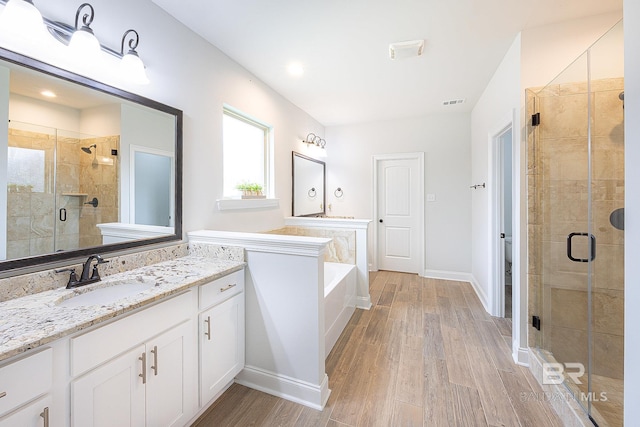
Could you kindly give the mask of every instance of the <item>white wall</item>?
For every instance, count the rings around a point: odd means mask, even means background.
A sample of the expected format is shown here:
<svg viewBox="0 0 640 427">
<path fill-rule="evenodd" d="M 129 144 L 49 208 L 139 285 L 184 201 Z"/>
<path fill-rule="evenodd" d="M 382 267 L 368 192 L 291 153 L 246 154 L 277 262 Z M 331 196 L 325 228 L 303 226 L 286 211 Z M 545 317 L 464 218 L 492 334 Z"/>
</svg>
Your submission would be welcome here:
<svg viewBox="0 0 640 427">
<path fill-rule="evenodd" d="M 411 152 L 425 152 L 425 193 L 436 195 L 436 202 L 426 202 L 426 222 L 425 226 L 426 242 L 426 269 L 454 273 L 469 273 L 471 269 L 471 210 L 470 197 L 471 173 L 469 113 L 453 113 L 417 118 L 332 127 L 326 129 L 327 149 L 327 204 L 333 205 L 329 215 L 372 218 L 373 213 L 372 198 L 373 184 L 372 155 Z M 340 200 L 334 197 L 336 187 L 342 188 L 344 195 Z"/>
<path fill-rule="evenodd" d="M 618 22 L 622 17 L 620 13 L 613 13 L 600 15 L 524 30 L 522 34 L 522 72 L 521 79 L 523 88 L 537 87 L 545 85 L 550 82 L 566 68 L 600 37 Z"/>
<path fill-rule="evenodd" d="M 74 132 L 80 132 L 81 127 L 80 122 L 80 111 L 76 109 L 16 94 L 11 94 L 9 102 L 9 120 L 42 126 Z"/>
<path fill-rule="evenodd" d="M 518 35 L 512 44 L 471 114 L 472 182 L 477 183 L 487 182 L 487 188 L 472 191 L 471 197 L 472 211 L 472 275 L 476 282 L 478 293 L 486 308 L 495 313 L 496 307 L 493 306 L 493 284 L 497 279 L 491 270 L 492 262 L 491 252 L 493 248 L 492 243 L 495 239 L 490 225 L 496 213 L 490 203 L 490 196 L 499 183 L 495 182 L 492 173 L 494 162 L 491 147 L 493 137 L 513 120 L 514 135 L 519 135 L 520 125 L 518 121 L 521 98 L 520 70 L 521 52 L 520 38 Z M 513 230 L 514 258 L 516 253 L 518 227 Z M 520 181 L 516 173 L 513 177 L 513 186 L 519 189 Z M 516 143 L 513 148 L 516 158 L 520 155 L 520 144 Z M 518 286 L 516 265 L 514 265 L 514 287 Z M 514 208 L 518 203 L 518 193 L 514 199 Z M 520 166 L 517 159 L 515 163 L 516 171 Z"/>
<path fill-rule="evenodd" d="M 637 283 L 640 275 L 640 201 L 635 190 L 640 186 L 640 129 L 640 121 L 634 118 L 640 117 L 640 55 L 640 24 L 640 3 L 636 0 L 624 0 L 625 72 L 625 142 L 625 185 L 626 189 L 625 208 L 625 350 L 625 382 L 624 399 L 625 425 L 634 425 L 640 418 L 640 366 L 637 362 L 640 349 L 640 288 Z"/>
<path fill-rule="evenodd" d="M 102 78 L 111 84 L 180 109 L 184 112 L 184 144 L 183 227 L 185 231 L 207 228 L 226 230 L 253 231 L 282 227 L 284 215 L 291 215 L 291 152 L 310 131 L 322 135 L 324 131 L 322 125 L 278 94 L 220 51 L 202 39 L 147 0 L 93 0 L 96 13 L 92 28 L 99 39 L 108 46 L 119 49 L 121 36 L 129 28 L 135 28 L 140 34 L 138 52 L 145 63 L 151 83 L 144 87 L 121 82 L 109 75 L 102 74 L 105 70 L 83 70 L 86 75 Z M 216 210 L 216 199 L 222 198 L 222 108 L 225 103 L 243 111 L 273 126 L 275 130 L 275 196 L 280 198 L 280 209 L 237 212 Z M 78 4 L 70 0 L 62 0 L 55 2 L 40 2 L 37 6 L 49 19 L 72 23 Z M 54 57 L 50 61 L 62 66 L 62 60 Z M 38 53 L 37 58 L 44 58 L 45 53 Z"/>
<path fill-rule="evenodd" d="M 101 106 L 82 109 L 80 112 L 80 132 L 84 134 L 99 136 L 107 136 L 120 135 L 121 127 L 121 104 L 109 104 Z"/>
</svg>

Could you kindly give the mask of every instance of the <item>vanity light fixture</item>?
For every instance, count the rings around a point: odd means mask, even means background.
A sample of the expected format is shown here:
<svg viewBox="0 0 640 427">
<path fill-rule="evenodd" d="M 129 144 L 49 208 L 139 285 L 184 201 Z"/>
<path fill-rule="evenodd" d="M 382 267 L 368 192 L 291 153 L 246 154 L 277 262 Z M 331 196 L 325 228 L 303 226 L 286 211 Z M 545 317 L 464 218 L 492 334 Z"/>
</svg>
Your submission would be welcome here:
<svg viewBox="0 0 640 427">
<path fill-rule="evenodd" d="M 313 144 L 318 147 L 324 149 L 326 144 L 326 141 L 318 136 L 310 132 L 302 142 L 309 145 Z"/>
<path fill-rule="evenodd" d="M 107 53 L 121 60 L 119 73 L 124 80 L 137 84 L 149 84 L 144 65 L 136 50 L 139 43 L 139 36 L 136 30 L 131 29 L 126 31 L 122 39 L 121 49 L 117 51 L 101 44 L 90 27 L 94 19 L 95 11 L 92 5 L 88 3 L 81 4 L 76 13 L 74 26 L 43 17 L 31 0 L 0 0 L 0 6 L 5 5 L 4 9 L 0 12 L 0 33 L 9 33 L 10 37 L 31 40 L 36 43 L 51 35 L 59 42 L 69 47 L 78 60 L 86 63 L 91 61 L 91 57 L 99 55 L 100 51 Z M 125 53 L 125 43 L 128 39 L 128 49 Z"/>
<path fill-rule="evenodd" d="M 122 57 L 121 62 L 121 68 L 124 76 L 133 83 L 142 84 L 148 84 L 149 80 L 147 76 L 144 64 L 135 49 L 137 48 L 139 41 L 139 34 L 134 29 L 129 29 L 123 34 L 121 45 L 121 52 Z M 129 34 L 131 37 L 128 42 L 129 51 L 125 54 L 125 42 Z"/>
<path fill-rule="evenodd" d="M 90 26 L 94 18 L 94 8 L 88 3 L 84 3 L 77 9 L 75 20 L 75 30 L 69 43 L 69 48 L 78 53 L 84 55 L 95 55 L 100 51 L 101 47 L 99 42 Z M 89 13 L 85 13 L 82 17 L 82 25 L 79 29 L 79 21 L 82 10 L 88 8 Z"/>
</svg>

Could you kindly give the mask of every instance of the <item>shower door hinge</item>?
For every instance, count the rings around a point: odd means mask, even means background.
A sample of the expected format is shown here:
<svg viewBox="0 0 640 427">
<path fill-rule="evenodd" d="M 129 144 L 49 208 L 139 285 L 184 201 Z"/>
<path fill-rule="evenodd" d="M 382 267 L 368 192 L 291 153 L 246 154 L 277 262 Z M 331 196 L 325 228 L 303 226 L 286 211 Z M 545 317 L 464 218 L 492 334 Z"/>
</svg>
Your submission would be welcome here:
<svg viewBox="0 0 640 427">
<path fill-rule="evenodd" d="M 532 319 L 532 326 L 538 330 L 539 332 L 541 328 L 541 321 L 539 316 L 533 316 Z"/>
<path fill-rule="evenodd" d="M 541 117 L 539 112 L 532 115 L 532 126 L 539 126 L 540 124 Z"/>
</svg>

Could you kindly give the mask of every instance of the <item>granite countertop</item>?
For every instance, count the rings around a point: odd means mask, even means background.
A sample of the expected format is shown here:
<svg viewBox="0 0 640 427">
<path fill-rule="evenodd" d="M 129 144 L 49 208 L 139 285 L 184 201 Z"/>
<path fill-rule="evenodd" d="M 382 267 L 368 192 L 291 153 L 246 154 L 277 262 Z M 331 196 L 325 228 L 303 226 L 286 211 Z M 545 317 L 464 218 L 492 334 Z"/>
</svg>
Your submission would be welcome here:
<svg viewBox="0 0 640 427">
<path fill-rule="evenodd" d="M 127 272 L 114 274 L 104 278 L 99 282 L 74 289 L 59 288 L 22 297 L 0 303 L 0 361 L 74 333 L 191 288 L 240 270 L 245 266 L 244 262 L 189 255 L 184 257 L 143 267 Z M 120 285 L 134 282 L 141 283 L 153 282 L 150 288 L 112 303 L 71 307 L 57 305 L 77 294 L 89 292 L 93 289 Z"/>
</svg>

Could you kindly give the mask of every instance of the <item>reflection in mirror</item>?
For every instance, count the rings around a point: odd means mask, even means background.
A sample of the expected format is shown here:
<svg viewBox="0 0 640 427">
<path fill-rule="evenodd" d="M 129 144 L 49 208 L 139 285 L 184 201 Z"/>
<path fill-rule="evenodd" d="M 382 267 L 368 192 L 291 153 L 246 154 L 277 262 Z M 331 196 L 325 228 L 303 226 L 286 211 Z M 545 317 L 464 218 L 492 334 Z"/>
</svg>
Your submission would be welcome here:
<svg viewBox="0 0 640 427">
<path fill-rule="evenodd" d="M 75 257 L 98 251 L 116 250 L 165 241 L 181 239 L 180 185 L 181 181 L 181 135 L 182 113 L 172 108 L 0 49 L 0 74 L 0 161 L 7 166 L 0 169 L 0 188 L 6 186 L 6 193 L 0 196 L 0 202 L 6 197 L 6 209 L 0 210 L 0 271 Z M 23 61 L 28 67 L 18 64 Z"/>
<path fill-rule="evenodd" d="M 325 163 L 321 161 L 293 152 L 292 168 L 293 174 L 293 183 L 292 200 L 293 208 L 292 212 L 293 216 L 316 216 L 325 214 Z"/>
</svg>

